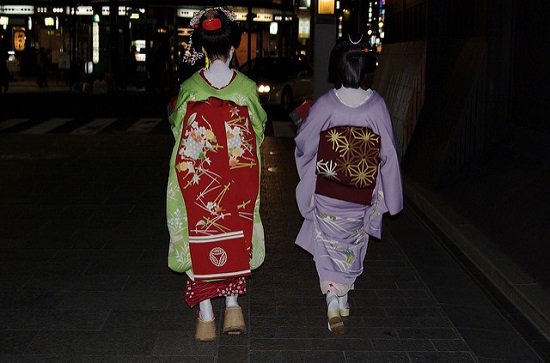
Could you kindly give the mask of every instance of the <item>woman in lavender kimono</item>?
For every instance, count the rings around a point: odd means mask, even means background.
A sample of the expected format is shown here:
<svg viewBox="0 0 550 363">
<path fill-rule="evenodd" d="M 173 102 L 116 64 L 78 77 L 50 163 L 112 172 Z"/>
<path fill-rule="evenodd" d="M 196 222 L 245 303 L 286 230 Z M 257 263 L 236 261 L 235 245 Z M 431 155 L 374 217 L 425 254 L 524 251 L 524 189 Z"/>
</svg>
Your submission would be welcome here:
<svg viewBox="0 0 550 363">
<path fill-rule="evenodd" d="M 349 316 L 348 292 L 354 288 L 355 281 L 361 275 L 370 235 L 380 239 L 383 213 L 388 212 L 393 215 L 401 211 L 403 207 L 400 168 L 393 136 L 392 124 L 387 107 L 382 97 L 373 90 L 361 88 L 367 74 L 374 71 L 374 58 L 369 51 L 367 42 L 360 37 L 349 36 L 338 41 L 331 54 L 330 66 L 335 76 L 336 87 L 319 97 L 300 126 L 295 140 L 296 144 L 295 157 L 300 180 L 296 190 L 297 203 L 304 221 L 295 243 L 313 255 L 322 293 L 326 295 L 328 323 L 328 329 L 337 335 L 345 332 L 342 317 Z"/>
</svg>

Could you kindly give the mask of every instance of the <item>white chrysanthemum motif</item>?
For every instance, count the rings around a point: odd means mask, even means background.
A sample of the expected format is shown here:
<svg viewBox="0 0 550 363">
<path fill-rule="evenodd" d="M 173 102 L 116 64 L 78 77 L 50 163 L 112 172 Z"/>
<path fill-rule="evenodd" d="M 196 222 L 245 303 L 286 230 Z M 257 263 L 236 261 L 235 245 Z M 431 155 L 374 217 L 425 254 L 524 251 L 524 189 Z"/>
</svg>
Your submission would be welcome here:
<svg viewBox="0 0 550 363">
<path fill-rule="evenodd" d="M 240 148 L 242 144 L 241 137 L 241 131 L 239 127 L 232 127 L 226 123 L 226 132 L 228 137 L 227 138 L 228 147 L 230 150 L 236 148 Z"/>
<path fill-rule="evenodd" d="M 318 174 L 328 179 L 339 180 L 339 179 L 336 172 L 337 166 L 336 162 L 329 160 L 330 161 L 319 160 L 316 165 L 317 171 Z"/>
<path fill-rule="evenodd" d="M 190 129 L 185 132 L 185 138 L 182 138 L 181 147 L 178 153 L 183 160 L 186 157 L 192 160 L 204 159 L 207 150 L 212 149 L 212 145 L 210 141 L 213 135 L 212 131 L 203 126 L 200 126 L 196 120 L 195 122 L 196 112 L 189 117 L 188 121 L 191 125 Z"/>
<path fill-rule="evenodd" d="M 188 139 L 184 140 L 183 145 L 183 155 L 195 160 L 199 158 L 200 154 L 203 150 L 203 144 L 194 140 L 195 139 Z"/>
</svg>

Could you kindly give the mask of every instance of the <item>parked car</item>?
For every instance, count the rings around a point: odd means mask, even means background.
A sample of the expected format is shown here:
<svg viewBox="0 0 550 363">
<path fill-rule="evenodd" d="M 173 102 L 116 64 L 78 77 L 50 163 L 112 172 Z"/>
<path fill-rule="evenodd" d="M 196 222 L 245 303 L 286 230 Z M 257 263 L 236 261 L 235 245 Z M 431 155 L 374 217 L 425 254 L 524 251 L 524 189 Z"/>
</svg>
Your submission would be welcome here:
<svg viewBox="0 0 550 363">
<path fill-rule="evenodd" d="M 295 104 L 309 98 L 313 98 L 313 74 L 311 66 L 305 62 L 294 58 L 284 57 L 267 57 L 254 59 L 239 68 L 240 71 L 256 82 L 260 100 L 263 105 L 280 105 L 287 111 L 292 109 Z"/>
</svg>

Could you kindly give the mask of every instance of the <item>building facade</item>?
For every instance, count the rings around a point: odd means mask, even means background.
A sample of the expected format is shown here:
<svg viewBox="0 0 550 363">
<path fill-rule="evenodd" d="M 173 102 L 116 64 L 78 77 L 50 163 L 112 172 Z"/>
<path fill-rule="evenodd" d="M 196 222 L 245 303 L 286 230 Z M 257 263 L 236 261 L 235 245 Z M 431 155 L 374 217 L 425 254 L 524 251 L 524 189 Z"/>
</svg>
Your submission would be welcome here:
<svg viewBox="0 0 550 363">
<path fill-rule="evenodd" d="M 182 53 L 188 43 L 191 32 L 189 22 L 193 14 L 205 6 L 183 1 L 83 1 L 77 6 L 62 0 L 48 2 L 44 6 L 42 1 L 29 1 L 26 5 L 17 0 L 11 5 L 0 5 L 0 37 L 3 49 L 9 53 L 8 67 L 13 76 L 20 77 L 34 76 L 41 62 L 40 57 L 41 50 L 48 51 L 49 69 L 62 79 L 91 78 L 105 77 L 123 86 L 128 82 L 143 83 L 151 73 L 160 70 L 165 82 L 171 82 L 181 66 Z M 243 38 L 236 58 L 237 66 L 253 58 L 267 55 L 290 56 L 295 47 L 297 23 L 293 1 L 234 1 L 232 7 L 243 30 Z M 223 6 L 213 2 L 207 6 Z"/>
<path fill-rule="evenodd" d="M 117 88 L 131 86 L 144 87 L 153 75 L 160 79 L 158 86 L 170 86 L 186 76 L 182 56 L 191 34 L 189 22 L 195 12 L 206 6 L 225 6 L 227 1 L 211 1 L 207 4 L 197 5 L 198 1 L 154 0 L 91 0 L 78 2 L 63 0 L 40 1 L 36 0 L 7 0 L 7 4 L 0 6 L 0 38 L 3 48 L 9 52 L 8 66 L 13 77 L 34 77 L 41 65 L 41 50 L 46 53 L 49 72 L 59 81 L 106 79 Z M 374 1 L 348 0 L 243 0 L 230 2 L 244 31 L 241 45 L 237 51 L 234 67 L 254 58 L 266 56 L 298 56 L 314 64 L 312 47 L 313 37 L 312 31 L 316 16 L 313 12 L 322 7 L 329 10 L 330 15 L 337 27 L 331 43 L 339 36 L 346 33 L 359 33 L 370 38 L 373 47 L 379 47 L 383 39 L 384 0 Z"/>
</svg>

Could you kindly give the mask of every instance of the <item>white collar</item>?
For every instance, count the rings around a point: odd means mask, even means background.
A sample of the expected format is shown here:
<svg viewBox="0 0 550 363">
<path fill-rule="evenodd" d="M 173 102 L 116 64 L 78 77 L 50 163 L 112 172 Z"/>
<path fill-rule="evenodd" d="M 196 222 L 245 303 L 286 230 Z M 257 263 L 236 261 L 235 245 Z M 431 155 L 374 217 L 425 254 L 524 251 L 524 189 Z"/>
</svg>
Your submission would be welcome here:
<svg viewBox="0 0 550 363">
<path fill-rule="evenodd" d="M 338 89 L 333 89 L 336 96 L 340 101 L 340 102 L 349 107 L 354 108 L 359 107 L 371 98 L 373 94 L 373 92 L 370 88 L 366 90 L 359 88 L 347 88 L 343 86 Z"/>
</svg>

